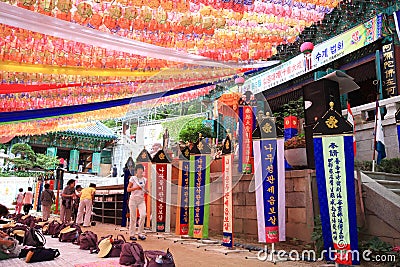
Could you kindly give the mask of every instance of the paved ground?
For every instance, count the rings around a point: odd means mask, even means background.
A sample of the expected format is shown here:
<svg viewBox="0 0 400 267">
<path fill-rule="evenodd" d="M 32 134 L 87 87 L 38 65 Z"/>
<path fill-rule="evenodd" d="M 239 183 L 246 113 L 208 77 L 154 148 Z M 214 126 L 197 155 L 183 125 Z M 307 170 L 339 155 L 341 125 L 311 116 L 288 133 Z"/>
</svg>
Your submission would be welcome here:
<svg viewBox="0 0 400 267">
<path fill-rule="evenodd" d="M 210 246 L 198 247 L 199 244 L 194 242 L 185 242 L 182 244 L 179 242 L 174 243 L 174 240 L 169 239 L 165 239 L 159 235 L 149 233 L 147 241 L 139 241 L 145 250 L 165 250 L 169 248 L 173 255 L 177 266 L 194 266 L 198 267 L 225 266 L 273 266 L 273 263 L 266 262 L 262 262 L 256 259 L 247 259 L 244 257 L 255 257 L 257 254 L 248 252 L 225 255 L 221 253 L 213 251 L 205 251 L 205 249 L 219 248 L 221 246 Z M 61 266 L 70 267 L 86 263 L 105 261 L 110 263 L 106 263 L 92 266 L 116 266 L 109 261 L 115 262 L 116 259 L 99 259 L 96 254 L 91 254 L 87 251 L 80 250 L 77 246 L 70 243 L 61 243 L 56 239 L 46 236 L 47 240 L 46 247 L 59 249 L 61 254 L 56 260 L 48 262 L 26 264 L 23 259 L 12 259 L 0 262 L 0 266 Z M 94 227 L 86 228 L 97 233 L 99 237 L 111 234 L 122 234 L 128 239 L 128 231 L 122 231 L 114 225 L 98 224 Z M 279 265 L 286 266 L 322 266 L 322 262 L 317 263 L 299 262 L 280 262 Z"/>
</svg>

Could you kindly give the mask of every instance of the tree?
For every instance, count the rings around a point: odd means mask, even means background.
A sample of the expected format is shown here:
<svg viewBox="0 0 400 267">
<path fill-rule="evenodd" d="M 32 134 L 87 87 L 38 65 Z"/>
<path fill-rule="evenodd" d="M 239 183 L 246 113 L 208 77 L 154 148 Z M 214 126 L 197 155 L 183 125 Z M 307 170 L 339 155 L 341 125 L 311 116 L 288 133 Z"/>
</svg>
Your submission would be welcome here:
<svg viewBox="0 0 400 267">
<path fill-rule="evenodd" d="M 58 165 L 59 161 L 57 158 L 57 156 L 49 156 L 45 154 L 41 154 L 39 153 L 37 154 L 36 155 L 36 161 L 34 165 L 46 170 L 53 169 Z"/>
<path fill-rule="evenodd" d="M 15 158 L 11 160 L 15 167 L 21 170 L 32 168 L 36 160 L 36 156 L 34 151 L 32 149 L 28 144 L 21 143 L 17 143 L 12 146 L 11 151 L 15 156 L 20 155 L 20 157 L 16 158 Z"/>
<path fill-rule="evenodd" d="M 190 120 L 185 124 L 183 126 L 180 132 L 179 133 L 179 139 L 185 141 L 189 141 L 193 142 L 197 141 L 198 137 L 199 137 L 199 133 L 201 133 L 203 137 L 211 137 L 211 128 L 210 128 L 206 126 L 202 123 L 204 119 L 203 117 L 198 117 L 200 118 L 195 118 L 191 120 Z"/>
</svg>

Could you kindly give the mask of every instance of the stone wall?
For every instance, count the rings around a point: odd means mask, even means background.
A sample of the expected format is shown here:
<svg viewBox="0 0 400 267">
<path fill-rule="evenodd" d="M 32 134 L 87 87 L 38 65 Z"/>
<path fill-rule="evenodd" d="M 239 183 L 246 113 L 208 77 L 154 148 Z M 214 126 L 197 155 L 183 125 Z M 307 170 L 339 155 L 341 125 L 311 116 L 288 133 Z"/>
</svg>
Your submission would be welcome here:
<svg viewBox="0 0 400 267">
<path fill-rule="evenodd" d="M 311 242 L 311 236 L 313 229 L 314 214 L 313 209 L 311 183 L 312 170 L 298 170 L 286 172 L 286 234 L 288 239 L 295 238 L 307 242 Z M 238 237 L 244 237 L 247 239 L 257 241 L 257 227 L 255 193 L 251 175 L 244 175 L 233 188 L 234 218 L 234 235 Z M 215 185 L 215 190 L 211 190 L 211 199 L 215 199 L 210 205 L 210 223 L 209 227 L 211 232 L 218 233 L 222 233 L 223 212 L 222 193 L 222 182 L 217 180 L 212 183 Z"/>
</svg>

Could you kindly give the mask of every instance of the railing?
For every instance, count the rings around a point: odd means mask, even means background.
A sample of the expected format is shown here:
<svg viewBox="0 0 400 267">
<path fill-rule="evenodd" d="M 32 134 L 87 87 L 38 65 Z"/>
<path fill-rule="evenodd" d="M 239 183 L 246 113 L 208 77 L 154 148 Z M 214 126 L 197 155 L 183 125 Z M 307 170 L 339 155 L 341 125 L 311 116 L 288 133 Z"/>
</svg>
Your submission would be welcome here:
<svg viewBox="0 0 400 267">
<path fill-rule="evenodd" d="M 355 119 L 356 125 L 361 123 L 362 124 L 368 123 L 374 120 L 374 112 L 376 108 L 376 102 L 369 103 L 351 108 L 353 115 Z M 395 96 L 395 97 L 379 100 L 379 105 L 381 108 L 384 107 L 386 108 L 386 113 L 383 119 L 382 125 L 394 123 L 395 119 L 395 114 L 400 106 L 400 96 Z M 347 110 L 342 110 L 342 115 L 347 115 Z M 389 120 L 385 124 L 385 120 Z"/>
</svg>

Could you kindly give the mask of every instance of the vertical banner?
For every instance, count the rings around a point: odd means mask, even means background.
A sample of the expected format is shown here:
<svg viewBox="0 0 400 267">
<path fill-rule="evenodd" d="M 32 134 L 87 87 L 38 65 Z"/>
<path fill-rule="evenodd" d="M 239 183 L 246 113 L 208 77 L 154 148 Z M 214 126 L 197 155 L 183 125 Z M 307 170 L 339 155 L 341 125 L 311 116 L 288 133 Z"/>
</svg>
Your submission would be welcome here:
<svg viewBox="0 0 400 267">
<path fill-rule="evenodd" d="M 396 74 L 396 64 L 395 55 L 394 44 L 392 41 L 391 43 L 383 45 L 382 48 L 382 53 L 383 57 L 382 61 L 382 83 L 384 98 L 388 98 L 390 97 L 397 96 L 398 94 Z"/>
<path fill-rule="evenodd" d="M 99 153 L 95 152 L 94 154 L 93 152 L 92 159 L 92 173 L 100 173 L 100 167 L 101 153 Z"/>
<path fill-rule="evenodd" d="M 253 172 L 252 167 L 252 136 L 254 120 L 253 107 L 248 105 L 239 107 L 239 125 L 238 138 L 240 147 L 239 152 L 239 160 L 238 171 L 242 173 L 250 174 Z"/>
<path fill-rule="evenodd" d="M 398 109 L 395 115 L 396 122 L 397 128 L 398 140 L 399 152 L 400 150 L 400 109 Z"/>
<path fill-rule="evenodd" d="M 144 175 L 146 179 L 147 177 L 147 192 L 152 192 L 152 170 L 151 157 L 149 153 L 146 149 L 143 149 L 139 154 L 136 160 L 137 163 L 141 163 L 143 165 L 144 169 Z M 156 200 L 149 195 L 149 193 L 145 193 L 146 213 L 146 220 L 145 227 L 150 229 L 151 225 L 151 220 L 152 202 Z"/>
<path fill-rule="evenodd" d="M 189 231 L 189 189 L 190 167 L 190 161 L 187 159 L 190 158 L 190 152 L 187 146 L 181 153 L 180 158 L 178 172 L 179 170 L 178 183 L 178 197 L 177 202 L 176 225 L 176 229 L 175 233 L 178 235 L 188 235 Z"/>
<path fill-rule="evenodd" d="M 152 166 L 151 162 L 142 162 L 141 164 L 143 165 L 144 169 L 144 175 L 147 179 L 147 192 L 151 192 L 152 184 Z M 151 226 L 151 219 L 150 221 L 151 215 L 151 205 L 152 201 L 154 201 L 149 193 L 145 193 L 144 198 L 145 196 L 146 210 L 146 221 L 145 226 L 146 228 L 150 228 Z"/>
<path fill-rule="evenodd" d="M 224 149 L 226 149 L 227 154 L 222 156 L 222 165 L 223 181 L 222 179 L 223 191 L 223 234 L 222 245 L 228 247 L 232 248 L 234 244 L 233 235 L 233 211 L 232 188 L 232 173 L 233 155 L 231 152 L 231 143 L 228 137 L 224 144 Z"/>
<path fill-rule="evenodd" d="M 295 116 L 289 116 L 284 118 L 284 139 L 285 141 L 293 137 L 298 135 L 298 118 Z M 287 169 L 291 169 L 291 166 L 285 161 L 285 168 Z"/>
<path fill-rule="evenodd" d="M 189 235 L 195 238 L 208 238 L 209 207 L 209 193 L 210 171 L 210 155 L 195 155 L 191 156 L 190 169 L 190 179 L 189 186 L 190 190 L 189 195 L 190 206 L 189 211 L 190 218 L 189 223 Z"/>
<path fill-rule="evenodd" d="M 274 122 L 271 117 L 266 117 L 259 123 L 259 127 L 253 133 L 254 138 L 253 143 L 254 155 L 255 177 L 256 208 L 257 212 L 258 236 L 259 242 L 268 243 L 274 243 L 286 240 L 285 233 L 285 170 L 283 153 L 284 151 L 284 142 L 283 138 L 276 138 L 277 130 Z"/>
<path fill-rule="evenodd" d="M 128 183 L 129 185 L 129 180 L 131 175 L 134 175 L 134 162 L 133 160 L 130 156 L 127 161 L 123 170 L 124 176 L 124 192 L 122 208 L 122 212 L 121 225 L 122 227 L 126 227 L 127 223 L 128 205 L 128 199 L 129 195 L 127 191 Z"/>
<path fill-rule="evenodd" d="M 43 178 L 40 183 L 38 196 L 37 207 L 36 209 L 37 211 L 41 211 L 41 196 L 44 189 L 44 187 L 45 183 L 44 178 Z"/>
<path fill-rule="evenodd" d="M 38 206 L 39 197 L 40 193 L 40 189 L 42 181 L 39 178 L 36 183 L 35 188 L 34 197 L 33 210 L 37 210 Z"/>
<path fill-rule="evenodd" d="M 57 147 L 48 147 L 46 153 L 47 156 L 52 156 L 56 157 L 57 155 Z M 48 168 L 49 169 L 55 169 L 56 167 L 55 163 L 54 165 Z"/>
<path fill-rule="evenodd" d="M 153 159 L 155 171 L 155 175 L 151 178 L 153 178 L 152 185 L 152 190 L 155 194 L 153 195 L 155 199 L 152 203 L 152 229 L 158 232 L 170 232 L 170 217 L 171 195 L 171 179 L 172 167 L 163 150 L 159 150 Z"/>
<path fill-rule="evenodd" d="M 78 171 L 79 157 L 79 151 L 74 149 L 70 151 L 70 157 L 68 167 L 69 165 L 69 171 L 73 171 L 77 172 Z"/>
<path fill-rule="evenodd" d="M 331 260 L 335 260 L 337 264 L 353 265 L 360 264 L 360 259 L 354 251 L 358 251 L 358 246 L 354 176 L 354 167 L 353 130 L 351 124 L 338 113 L 333 110 L 333 103 L 331 103 L 331 109 L 319 120 L 314 128 L 314 133 L 313 138 L 318 192 L 322 229 L 325 249 L 335 253 L 327 253 L 326 257 Z"/>
</svg>

